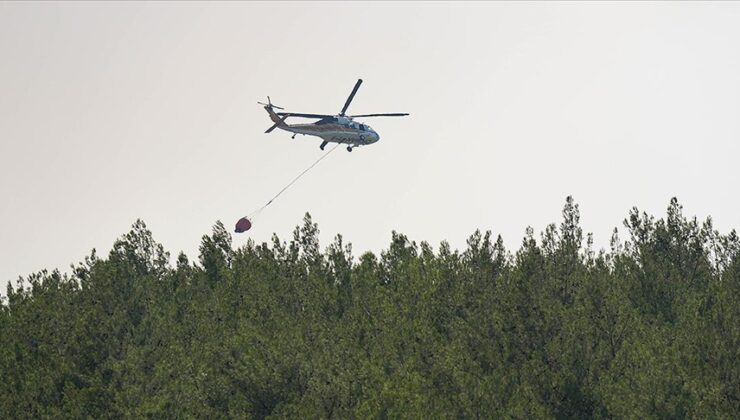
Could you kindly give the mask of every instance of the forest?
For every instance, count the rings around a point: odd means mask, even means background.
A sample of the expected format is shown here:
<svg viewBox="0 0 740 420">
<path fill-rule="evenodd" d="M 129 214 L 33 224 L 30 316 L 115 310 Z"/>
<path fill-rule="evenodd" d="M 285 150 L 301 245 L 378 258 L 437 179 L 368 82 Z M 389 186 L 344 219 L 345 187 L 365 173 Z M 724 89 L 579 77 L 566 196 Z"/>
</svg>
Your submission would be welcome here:
<svg viewBox="0 0 740 420">
<path fill-rule="evenodd" d="M 710 220 L 685 216 L 677 199 L 672 199 L 660 219 L 634 208 L 612 233 L 609 249 L 595 250 L 592 237 L 581 230 L 579 206 L 568 196 L 559 223 L 550 224 L 539 234 L 528 227 L 520 244 L 510 250 L 492 232 L 473 231 L 461 251 L 444 242 L 434 245 L 392 231 L 390 245 L 378 254 L 353 255 L 351 245 L 339 234 L 328 246 L 319 244 L 318 226 L 307 213 L 290 238 L 233 247 L 231 233 L 219 222 L 202 238 L 196 262 L 182 253 L 172 259 L 140 219 L 114 243 L 107 257 L 93 252 L 65 273 L 55 270 L 28 275 L 9 286 L 0 306 L 0 418 L 712 418 L 740 419 L 740 240 L 736 232 L 719 233 Z"/>
</svg>

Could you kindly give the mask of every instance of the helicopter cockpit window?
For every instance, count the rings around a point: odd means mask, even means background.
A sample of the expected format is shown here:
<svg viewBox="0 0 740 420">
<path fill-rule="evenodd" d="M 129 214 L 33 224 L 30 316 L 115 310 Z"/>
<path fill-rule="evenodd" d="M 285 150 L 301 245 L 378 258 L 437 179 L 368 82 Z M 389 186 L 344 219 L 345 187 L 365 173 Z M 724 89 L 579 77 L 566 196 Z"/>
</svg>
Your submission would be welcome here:
<svg viewBox="0 0 740 420">
<path fill-rule="evenodd" d="M 365 131 L 367 131 L 367 127 L 363 124 L 360 124 L 360 130 Z"/>
</svg>

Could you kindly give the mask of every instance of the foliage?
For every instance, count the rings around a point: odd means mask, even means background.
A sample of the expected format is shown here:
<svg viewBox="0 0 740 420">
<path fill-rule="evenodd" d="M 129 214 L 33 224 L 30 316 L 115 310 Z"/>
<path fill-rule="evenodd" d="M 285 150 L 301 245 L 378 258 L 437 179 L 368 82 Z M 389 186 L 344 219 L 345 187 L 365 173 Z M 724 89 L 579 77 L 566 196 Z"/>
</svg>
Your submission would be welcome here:
<svg viewBox="0 0 740 420">
<path fill-rule="evenodd" d="M 320 418 L 437 418 L 524 417 L 739 418 L 740 412 L 740 241 L 734 231 L 724 236 L 713 229 L 711 220 L 686 219 L 676 199 L 670 202 L 666 218 L 658 220 L 633 208 L 624 223 L 629 240 L 621 241 L 616 228 L 609 251 L 594 252 L 590 235 L 582 235 L 578 205 L 568 196 L 560 225 L 547 226 L 538 242 L 531 227 L 514 255 L 489 233 L 473 232 L 464 251 L 453 250 L 444 241 L 437 249 L 393 231 L 389 248 L 378 255 L 368 252 L 356 258 L 340 234 L 322 253 L 316 225 L 308 214 L 289 240 L 232 247 L 231 236 L 220 222 L 202 240 L 197 264 L 180 253 L 175 265 L 140 220 L 115 245 L 106 259 L 93 253 L 67 275 L 44 271 L 21 279 L 0 307 L 0 408 L 1 418 L 91 417 Z"/>
</svg>

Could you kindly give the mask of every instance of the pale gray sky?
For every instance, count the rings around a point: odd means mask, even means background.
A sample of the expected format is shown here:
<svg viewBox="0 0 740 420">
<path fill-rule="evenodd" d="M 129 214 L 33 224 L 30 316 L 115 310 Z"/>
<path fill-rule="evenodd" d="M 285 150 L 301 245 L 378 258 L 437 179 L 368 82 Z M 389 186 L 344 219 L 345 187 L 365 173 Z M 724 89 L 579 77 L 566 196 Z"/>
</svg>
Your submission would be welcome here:
<svg viewBox="0 0 740 420">
<path fill-rule="evenodd" d="M 721 232 L 740 226 L 739 168 L 740 94 L 740 3 L 359 3 L 2 3 L 0 7 L 0 282 L 44 268 L 65 270 L 97 248 L 101 254 L 140 217 L 173 255 L 182 250 L 195 260 L 201 236 L 220 218 L 230 229 L 238 218 L 262 204 L 320 155 L 319 140 L 278 131 L 262 134 L 272 124 L 257 102 L 270 95 L 275 103 L 295 112 L 338 113 L 357 78 L 365 80 L 350 108 L 351 113 L 410 112 L 412 117 L 367 119 L 382 137 L 378 144 L 349 153 L 340 148 L 264 211 L 249 234 L 234 235 L 237 247 L 250 237 L 263 242 L 275 231 L 285 240 L 308 210 L 319 224 L 325 246 L 337 232 L 353 243 L 356 253 L 388 247 L 392 229 L 436 245 L 445 238 L 458 249 L 477 227 L 502 234 L 509 250 L 518 248 L 527 224 L 540 231 L 550 222 L 558 222 L 566 195 L 572 194 L 581 207 L 583 225 L 602 247 L 633 205 L 661 217 L 671 196 L 677 196 L 688 215 L 712 216 Z"/>
</svg>

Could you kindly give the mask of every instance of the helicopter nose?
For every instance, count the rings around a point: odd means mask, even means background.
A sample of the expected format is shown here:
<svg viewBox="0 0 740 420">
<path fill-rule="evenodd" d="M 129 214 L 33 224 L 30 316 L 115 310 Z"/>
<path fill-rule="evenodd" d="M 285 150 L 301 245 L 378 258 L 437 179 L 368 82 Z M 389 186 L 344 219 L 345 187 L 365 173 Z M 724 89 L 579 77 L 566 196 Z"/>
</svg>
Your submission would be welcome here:
<svg viewBox="0 0 740 420">
<path fill-rule="evenodd" d="M 373 132 L 372 135 L 373 143 L 379 141 L 379 136 L 377 132 Z"/>
</svg>

